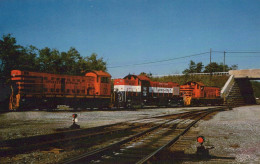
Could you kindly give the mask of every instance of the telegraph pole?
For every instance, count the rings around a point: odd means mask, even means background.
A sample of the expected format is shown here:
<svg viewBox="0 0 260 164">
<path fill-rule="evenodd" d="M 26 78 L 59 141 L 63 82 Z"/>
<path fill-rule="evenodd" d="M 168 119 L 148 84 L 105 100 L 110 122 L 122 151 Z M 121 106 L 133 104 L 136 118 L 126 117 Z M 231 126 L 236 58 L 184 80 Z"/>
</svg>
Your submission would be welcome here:
<svg viewBox="0 0 260 164">
<path fill-rule="evenodd" d="M 210 47 L 210 65 L 211 63 L 211 57 L 212 49 Z"/>
<path fill-rule="evenodd" d="M 226 52 L 224 50 L 224 63 L 223 68 L 223 72 L 225 72 L 225 58 Z"/>
</svg>

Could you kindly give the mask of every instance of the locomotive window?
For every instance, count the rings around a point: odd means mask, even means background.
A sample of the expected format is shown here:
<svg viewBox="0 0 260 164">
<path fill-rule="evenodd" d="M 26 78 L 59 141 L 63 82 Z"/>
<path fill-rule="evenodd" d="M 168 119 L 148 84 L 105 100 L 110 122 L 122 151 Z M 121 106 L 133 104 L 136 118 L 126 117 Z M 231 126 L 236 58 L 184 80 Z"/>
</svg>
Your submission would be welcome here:
<svg viewBox="0 0 260 164">
<path fill-rule="evenodd" d="M 199 85 L 197 85 L 197 89 L 199 89 Z"/>
<path fill-rule="evenodd" d="M 71 92 L 70 91 L 70 89 L 67 89 L 67 93 Z"/>
<path fill-rule="evenodd" d="M 85 80 L 82 80 L 82 82 L 85 82 Z"/>
<path fill-rule="evenodd" d="M 72 90 L 73 93 L 75 93 L 75 90 Z"/>
<path fill-rule="evenodd" d="M 82 90 L 82 93 L 85 93 L 85 90 Z"/>
<path fill-rule="evenodd" d="M 56 89 L 56 92 L 59 92 L 59 89 Z"/>
<path fill-rule="evenodd" d="M 49 90 L 46 88 L 44 88 L 44 92 L 47 92 Z"/>
<path fill-rule="evenodd" d="M 108 81 L 108 77 L 101 77 L 101 83 L 108 83 L 109 79 Z"/>
<path fill-rule="evenodd" d="M 48 77 L 44 77 L 44 80 L 48 80 Z"/>
<path fill-rule="evenodd" d="M 51 80 L 54 80 L 56 78 L 52 77 L 51 76 Z"/>
<path fill-rule="evenodd" d="M 57 81 L 61 79 L 59 78 L 56 79 Z"/>
<path fill-rule="evenodd" d="M 51 88 L 51 92 L 54 92 L 54 90 L 55 89 Z"/>
<path fill-rule="evenodd" d="M 77 90 L 77 93 L 80 93 L 80 90 Z"/>
<path fill-rule="evenodd" d="M 80 82 L 79 78 L 78 80 L 77 78 L 77 82 Z"/>
<path fill-rule="evenodd" d="M 64 92 L 65 90 L 66 89 L 61 89 L 61 92 Z"/>
</svg>

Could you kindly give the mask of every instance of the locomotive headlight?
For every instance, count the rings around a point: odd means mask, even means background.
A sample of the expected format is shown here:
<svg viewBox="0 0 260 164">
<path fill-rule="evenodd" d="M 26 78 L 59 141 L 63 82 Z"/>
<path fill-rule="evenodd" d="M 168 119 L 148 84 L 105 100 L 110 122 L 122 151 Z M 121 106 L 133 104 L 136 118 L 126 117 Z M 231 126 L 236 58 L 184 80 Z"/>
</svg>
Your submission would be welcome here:
<svg viewBox="0 0 260 164">
<path fill-rule="evenodd" d="M 20 100 L 23 102 L 25 102 L 25 99 Z"/>
</svg>

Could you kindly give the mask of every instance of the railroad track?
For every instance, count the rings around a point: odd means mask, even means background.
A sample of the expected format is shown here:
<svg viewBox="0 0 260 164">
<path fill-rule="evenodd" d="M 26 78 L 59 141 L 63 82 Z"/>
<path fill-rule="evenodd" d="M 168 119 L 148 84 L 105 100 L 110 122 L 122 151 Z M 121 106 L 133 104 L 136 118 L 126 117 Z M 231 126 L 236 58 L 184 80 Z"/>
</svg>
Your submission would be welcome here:
<svg viewBox="0 0 260 164">
<path fill-rule="evenodd" d="M 163 122 L 144 131 L 138 133 L 134 135 L 123 139 L 117 142 L 101 148 L 85 153 L 62 162 L 67 164 L 70 163 L 137 163 L 139 164 L 147 162 L 160 153 L 176 142 L 183 135 L 195 124 L 204 117 L 213 112 L 224 108 L 216 108 L 214 109 L 206 110 L 202 111 L 192 112 L 187 113 L 179 117 L 171 119 L 168 119 Z"/>
<path fill-rule="evenodd" d="M 46 149 L 49 147 L 60 147 L 61 143 L 72 142 L 84 139 L 89 139 L 107 135 L 119 134 L 120 133 L 125 133 L 125 135 L 130 135 L 134 132 L 147 129 L 155 124 L 159 124 L 164 121 L 164 119 L 181 117 L 183 115 L 191 114 L 195 112 L 200 112 L 198 111 L 189 111 L 191 112 L 186 112 L 173 114 L 163 115 L 151 117 L 146 117 L 142 119 L 138 119 L 126 122 L 116 123 L 117 124 L 108 125 L 97 127 L 87 129 L 75 130 L 71 130 L 52 134 L 36 136 L 24 138 L 15 139 L 3 141 L 0 142 L 0 156 L 4 156 L 18 154 L 27 152 L 39 149 Z M 120 137 L 124 136 L 121 135 Z"/>
</svg>

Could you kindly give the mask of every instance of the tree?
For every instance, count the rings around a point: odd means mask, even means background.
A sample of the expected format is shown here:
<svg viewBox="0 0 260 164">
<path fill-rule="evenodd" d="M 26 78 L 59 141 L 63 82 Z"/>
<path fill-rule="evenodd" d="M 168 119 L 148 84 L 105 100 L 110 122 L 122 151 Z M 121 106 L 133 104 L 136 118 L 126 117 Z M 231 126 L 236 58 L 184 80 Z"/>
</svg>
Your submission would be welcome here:
<svg viewBox="0 0 260 164">
<path fill-rule="evenodd" d="M 223 69 L 225 66 L 225 71 L 234 70 L 235 70 L 239 67 L 237 65 L 233 65 L 230 67 L 227 65 L 223 66 L 225 65 L 222 63 L 219 64 L 215 62 L 211 62 L 213 63 L 207 65 L 205 68 L 204 72 L 206 73 L 215 72 L 223 72 L 224 69 Z"/>
<path fill-rule="evenodd" d="M 200 62 L 196 64 L 196 73 L 201 73 L 204 66 L 202 63 L 203 62 Z"/>
<path fill-rule="evenodd" d="M 204 66 L 203 66 L 202 62 L 197 63 L 197 64 L 193 61 L 191 59 L 189 66 L 189 68 L 184 70 L 183 73 L 183 74 L 196 73 L 201 73 L 202 70 Z"/>
<path fill-rule="evenodd" d="M 103 58 L 98 58 L 98 55 L 95 53 L 91 54 L 91 56 L 83 57 L 80 54 L 76 49 L 72 47 L 66 52 L 60 52 L 56 49 L 50 49 L 48 46 L 42 49 L 38 49 L 32 45 L 28 47 L 24 47 L 16 44 L 16 39 L 9 34 L 7 35 L 3 35 L 3 39 L 0 42 L 0 77 L 6 79 L 10 79 L 10 71 L 14 69 L 24 70 L 29 71 L 38 71 L 50 73 L 60 74 L 81 75 L 89 70 L 99 70 L 106 71 L 106 62 L 103 61 Z"/>
<path fill-rule="evenodd" d="M 104 62 L 102 57 L 98 59 L 97 56 L 97 54 L 96 53 L 92 53 L 92 55 L 88 57 L 85 57 L 84 59 L 86 62 L 86 70 L 84 71 L 91 70 L 100 70 L 105 71 L 107 70 L 106 66 L 106 62 Z"/>
<path fill-rule="evenodd" d="M 151 78 L 152 77 L 152 73 L 150 72 L 148 73 L 142 72 L 138 75 L 143 75 L 148 77 Z"/>
<path fill-rule="evenodd" d="M 6 79 L 10 79 L 10 71 L 14 69 L 34 70 L 35 70 L 36 65 L 32 64 L 35 63 L 36 55 L 33 51 L 33 47 L 25 48 L 22 46 L 16 44 L 16 39 L 9 34 L 6 35 L 3 35 L 2 40 L 0 40 L 0 76 Z"/>
</svg>

